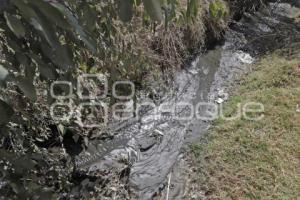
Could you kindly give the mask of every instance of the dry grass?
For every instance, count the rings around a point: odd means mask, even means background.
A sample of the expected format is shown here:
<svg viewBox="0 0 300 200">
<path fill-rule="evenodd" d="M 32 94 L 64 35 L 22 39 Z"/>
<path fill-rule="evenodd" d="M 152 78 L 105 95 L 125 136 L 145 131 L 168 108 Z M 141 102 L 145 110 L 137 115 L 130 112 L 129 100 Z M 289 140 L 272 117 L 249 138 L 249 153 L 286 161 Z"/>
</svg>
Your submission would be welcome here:
<svg viewBox="0 0 300 200">
<path fill-rule="evenodd" d="M 99 70 L 103 73 L 107 72 L 114 75 L 110 78 L 119 77 L 136 82 L 138 84 L 143 86 L 153 82 L 160 82 L 160 85 L 168 85 L 168 81 L 170 82 L 175 71 L 193 58 L 197 54 L 203 51 L 211 40 L 215 41 L 221 34 L 227 26 L 228 19 L 218 19 L 218 21 L 210 17 L 209 10 L 209 3 L 216 0 L 200 0 L 197 15 L 193 20 L 187 20 L 186 16 L 187 4 L 187 0 L 180 0 L 177 6 L 175 17 L 166 25 L 164 21 L 160 23 L 151 21 L 145 17 L 145 13 L 142 5 L 137 7 L 133 18 L 130 23 L 123 23 L 118 20 L 113 20 L 112 26 L 115 34 L 112 40 L 115 51 L 113 56 L 104 56 L 96 60 L 96 69 L 92 72 Z"/>
<path fill-rule="evenodd" d="M 215 38 L 219 37 L 221 32 L 227 27 L 227 20 L 220 20 L 218 23 L 209 16 L 208 10 L 209 4 L 213 0 L 200 0 L 199 3 L 198 14 L 195 19 L 189 22 L 185 19 L 184 14 L 186 12 L 187 2 L 186 0 L 181 0 L 176 11 L 176 16 L 173 20 L 169 22 L 166 28 L 164 23 L 152 25 L 148 29 L 143 26 L 142 17 L 138 15 L 132 22 L 132 27 L 143 27 L 135 30 L 135 39 L 134 48 L 142 52 L 145 57 L 149 59 L 152 64 L 166 68 L 170 67 L 173 68 L 177 68 L 181 66 L 185 60 L 194 54 L 199 52 L 205 45 L 205 41 L 207 37 L 207 34 Z M 211 32 L 207 32 L 208 27 Z M 142 7 L 140 12 L 143 12 Z M 224 5 L 226 5 L 224 1 Z"/>
<path fill-rule="evenodd" d="M 273 55 L 261 60 L 251 74 L 244 80 L 232 99 L 226 105 L 225 110 L 228 115 L 233 114 L 236 104 L 245 102 L 254 101 L 263 103 L 265 107 L 264 117 L 263 120 L 256 122 L 243 119 L 227 122 L 219 119 L 208 135 L 204 137 L 200 143 L 192 147 L 193 155 L 197 161 L 198 171 L 198 177 L 197 181 L 198 189 L 204 192 L 207 199 L 260 199 L 264 200 L 269 199 L 299 199 L 300 193 L 300 113 L 295 111 L 298 103 L 300 106 L 300 78 L 298 73 L 300 58 L 294 55 L 292 59 L 283 57 L 278 55 Z"/>
</svg>

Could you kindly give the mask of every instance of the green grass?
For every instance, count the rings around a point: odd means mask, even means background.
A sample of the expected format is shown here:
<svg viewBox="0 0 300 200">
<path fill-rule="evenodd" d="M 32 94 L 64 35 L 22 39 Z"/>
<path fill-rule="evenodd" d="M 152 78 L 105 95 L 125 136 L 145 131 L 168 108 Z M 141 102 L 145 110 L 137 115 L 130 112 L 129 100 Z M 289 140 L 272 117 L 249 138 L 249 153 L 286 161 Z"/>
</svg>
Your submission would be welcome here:
<svg viewBox="0 0 300 200">
<path fill-rule="evenodd" d="M 199 143 L 192 146 L 192 154 L 198 166 L 197 176 L 197 180 L 198 189 L 204 191 L 208 199 L 259 199 L 263 200 L 272 199 L 287 199 L 291 200 L 300 198 L 300 113 L 296 113 L 296 105 L 300 103 L 300 76 L 294 71 L 295 66 L 300 67 L 300 58 L 296 56 L 286 58 L 279 54 L 274 54 L 263 59 L 254 67 L 254 71 L 242 80 L 241 84 L 236 90 L 233 96 L 225 106 L 225 114 L 230 115 L 235 113 L 237 103 L 244 103 L 252 101 L 259 102 L 265 105 L 264 118 L 259 121 L 251 121 L 244 119 L 232 121 L 217 120 L 214 126 L 207 135 L 203 137 Z"/>
</svg>

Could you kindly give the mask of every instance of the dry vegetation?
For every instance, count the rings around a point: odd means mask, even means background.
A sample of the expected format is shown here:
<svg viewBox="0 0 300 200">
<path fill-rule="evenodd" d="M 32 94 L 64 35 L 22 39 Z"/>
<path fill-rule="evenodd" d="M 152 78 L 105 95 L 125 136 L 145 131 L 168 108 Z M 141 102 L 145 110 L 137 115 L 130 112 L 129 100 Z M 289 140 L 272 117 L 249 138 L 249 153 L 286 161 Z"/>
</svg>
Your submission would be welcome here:
<svg viewBox="0 0 300 200">
<path fill-rule="evenodd" d="M 136 17 L 132 21 L 131 26 L 136 30 L 134 33 L 134 47 L 146 57 L 154 68 L 161 68 L 165 70 L 175 69 L 182 66 L 184 62 L 189 60 L 198 53 L 204 50 L 206 46 L 210 42 L 208 36 L 215 39 L 220 39 L 223 31 L 227 28 L 228 18 L 213 19 L 209 13 L 209 3 L 215 1 L 209 1 L 203 0 L 199 1 L 199 4 L 197 16 L 190 21 L 184 16 L 187 8 L 187 1 L 181 0 L 176 11 L 176 15 L 172 21 L 166 26 L 163 23 L 159 24 L 152 24 L 150 29 L 146 29 L 143 25 L 142 16 L 139 15 L 143 12 L 143 7 L 139 10 Z M 225 1 L 221 1 L 227 9 Z"/>
</svg>

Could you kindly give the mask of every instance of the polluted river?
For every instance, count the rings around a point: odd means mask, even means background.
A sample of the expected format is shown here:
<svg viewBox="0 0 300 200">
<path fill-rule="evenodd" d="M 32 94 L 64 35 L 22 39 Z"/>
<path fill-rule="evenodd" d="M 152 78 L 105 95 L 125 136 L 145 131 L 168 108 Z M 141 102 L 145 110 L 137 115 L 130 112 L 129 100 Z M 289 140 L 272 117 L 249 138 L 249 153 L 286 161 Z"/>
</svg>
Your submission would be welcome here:
<svg viewBox="0 0 300 200">
<path fill-rule="evenodd" d="M 158 93 L 156 98 L 149 98 L 147 93 L 139 90 L 139 97 L 137 101 L 141 106 L 137 117 L 111 123 L 104 131 L 109 132 L 114 136 L 108 140 L 100 140 L 96 139 L 90 142 L 88 149 L 76 157 L 75 161 L 77 170 L 86 177 L 91 177 L 109 170 L 122 171 L 120 178 L 126 180 L 123 189 L 130 193 L 130 199 L 189 199 L 186 194 L 186 178 L 185 174 L 187 166 L 184 156 L 185 147 L 198 138 L 209 129 L 217 109 L 222 115 L 222 105 L 230 96 L 230 91 L 238 78 L 249 71 L 253 62 L 261 56 L 300 42 L 300 24 L 290 17 L 299 10 L 297 3 L 293 5 L 286 3 L 271 3 L 254 13 L 244 15 L 240 20 L 231 22 L 230 28 L 224 34 L 224 38 L 204 53 L 196 57 L 191 64 L 176 72 L 171 88 L 161 93 L 159 88 L 153 88 Z M 128 107 L 133 106 L 133 102 L 128 102 Z"/>
</svg>

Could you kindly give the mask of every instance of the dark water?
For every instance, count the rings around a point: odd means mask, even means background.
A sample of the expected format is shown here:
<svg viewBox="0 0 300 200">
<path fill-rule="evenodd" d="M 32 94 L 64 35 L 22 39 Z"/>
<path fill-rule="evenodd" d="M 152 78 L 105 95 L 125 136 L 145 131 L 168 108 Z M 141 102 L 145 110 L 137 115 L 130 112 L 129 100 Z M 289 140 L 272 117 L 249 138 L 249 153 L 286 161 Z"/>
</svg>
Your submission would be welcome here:
<svg viewBox="0 0 300 200">
<path fill-rule="evenodd" d="M 155 199 L 158 194 L 165 199 L 182 199 L 184 190 L 184 178 L 181 174 L 185 164 L 181 154 L 184 146 L 193 141 L 206 131 L 211 126 L 211 121 L 194 117 L 188 120 L 179 120 L 178 117 L 189 116 L 191 107 L 179 103 L 187 103 L 195 107 L 201 102 L 212 102 L 218 104 L 226 101 L 229 92 L 237 78 L 249 70 L 249 66 L 259 56 L 273 52 L 274 50 L 288 47 L 298 49 L 300 42 L 300 26 L 290 17 L 291 6 L 287 4 L 273 4 L 253 14 L 247 14 L 238 22 L 234 22 L 226 33 L 223 44 L 196 58 L 192 65 L 183 70 L 178 71 L 175 77 L 173 88 L 163 95 L 159 104 L 151 99 L 143 97 L 138 101 L 154 103 L 158 106 L 164 104 L 168 109 L 175 105 L 182 105 L 176 107 L 176 117 L 172 116 L 172 112 L 164 111 L 156 112 L 152 109 L 145 109 L 140 119 L 136 120 L 132 119 L 121 123 L 113 124 L 107 129 L 116 136 L 110 141 L 97 141 L 92 142 L 87 152 L 83 153 L 77 159 L 78 168 L 84 170 L 89 174 L 106 169 L 122 169 L 125 164 L 119 163 L 120 159 L 125 159 L 130 163 L 129 182 L 129 189 L 134 199 Z M 210 109 L 203 105 L 195 113 L 205 117 Z M 172 183 L 172 187 L 168 188 L 168 182 Z"/>
</svg>

